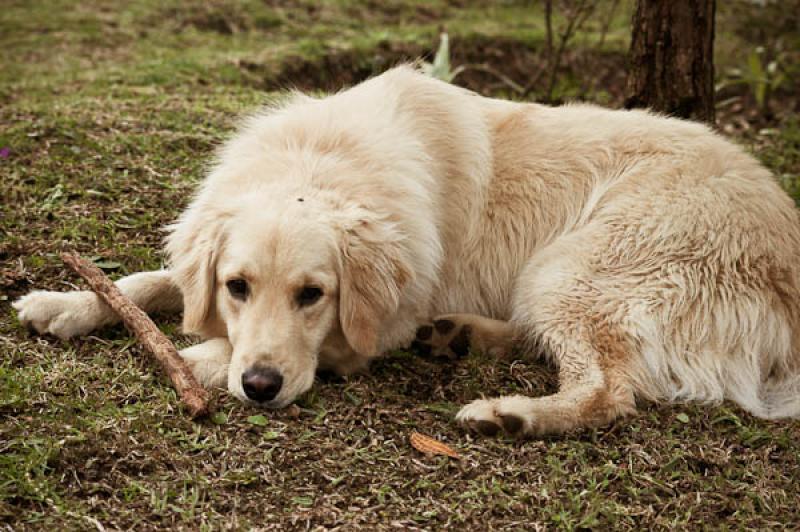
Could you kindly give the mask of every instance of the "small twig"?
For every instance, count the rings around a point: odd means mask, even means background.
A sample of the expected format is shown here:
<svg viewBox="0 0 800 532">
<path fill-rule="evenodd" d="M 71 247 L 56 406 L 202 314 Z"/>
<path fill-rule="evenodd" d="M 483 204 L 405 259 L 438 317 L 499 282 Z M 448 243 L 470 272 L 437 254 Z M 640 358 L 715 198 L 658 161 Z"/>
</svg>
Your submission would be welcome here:
<svg viewBox="0 0 800 532">
<path fill-rule="evenodd" d="M 576 6 L 567 13 L 567 24 L 565 29 L 559 34 L 559 43 L 554 55 L 550 55 L 548 59 L 549 63 L 549 77 L 546 90 L 546 101 L 550 101 L 555 87 L 557 74 L 560 68 L 564 52 L 568 43 L 581 27 L 596 8 L 596 3 L 585 0 L 580 0 Z"/>
<path fill-rule="evenodd" d="M 620 4 L 620 0 L 613 0 L 606 16 L 602 24 L 600 37 L 597 46 L 598 49 L 602 49 L 605 43 L 607 35 L 609 31 L 615 15 L 616 11 Z"/>
<path fill-rule="evenodd" d="M 553 27 L 552 20 L 553 0 L 545 0 L 545 15 L 546 37 L 546 55 L 548 63 L 551 63 L 553 50 Z"/>
<path fill-rule="evenodd" d="M 83 278 L 89 285 L 118 315 L 144 346 L 161 364 L 193 418 L 209 414 L 208 393 L 197 381 L 191 371 L 180 356 L 172 342 L 161 332 L 147 315 L 119 290 L 117 286 L 96 266 L 75 254 L 62 253 L 61 257 L 64 263 Z"/>
<path fill-rule="evenodd" d="M 461 66 L 461 73 L 470 70 L 483 72 L 491 75 L 516 92 L 520 94 L 524 94 L 526 89 L 521 85 L 517 83 L 507 76 L 485 64 L 466 64 Z"/>
</svg>

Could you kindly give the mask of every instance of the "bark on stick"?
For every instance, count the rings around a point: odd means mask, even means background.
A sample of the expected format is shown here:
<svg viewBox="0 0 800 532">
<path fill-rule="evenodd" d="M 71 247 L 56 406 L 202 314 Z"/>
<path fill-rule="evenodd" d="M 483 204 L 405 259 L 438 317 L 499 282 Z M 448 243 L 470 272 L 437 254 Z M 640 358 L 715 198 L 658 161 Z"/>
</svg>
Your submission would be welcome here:
<svg viewBox="0 0 800 532">
<path fill-rule="evenodd" d="M 192 418 L 203 416 L 209 414 L 208 392 L 199 384 L 171 341 L 161 332 L 147 315 L 119 290 L 117 286 L 96 266 L 75 254 L 63 253 L 61 257 L 64 263 L 83 278 L 89 285 L 121 318 L 126 325 L 135 335 L 146 349 L 159 361 L 189 412 Z"/>
</svg>

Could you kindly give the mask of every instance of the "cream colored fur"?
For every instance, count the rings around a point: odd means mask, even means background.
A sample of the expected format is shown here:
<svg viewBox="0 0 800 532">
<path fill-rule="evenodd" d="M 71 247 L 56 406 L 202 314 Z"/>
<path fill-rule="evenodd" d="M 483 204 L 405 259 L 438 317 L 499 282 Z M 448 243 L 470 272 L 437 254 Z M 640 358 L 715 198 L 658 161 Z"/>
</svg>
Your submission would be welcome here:
<svg viewBox="0 0 800 532">
<path fill-rule="evenodd" d="M 319 366 L 350 373 L 387 350 L 410 345 L 418 329 L 445 312 L 453 329 L 445 334 L 436 327 L 428 343 L 442 350 L 465 328 L 474 347 L 505 350 L 511 345 L 544 350 L 560 368 L 560 392 L 544 398 L 508 397 L 476 401 L 461 410 L 457 419 L 479 431 L 535 435 L 606 423 L 635 409 L 635 397 L 669 401 L 732 399 L 758 417 L 800 417 L 800 223 L 797 210 L 766 170 L 742 150 L 701 125 L 638 111 L 612 111 L 589 105 L 545 106 L 487 99 L 400 67 L 346 91 L 319 100 L 299 95 L 250 119 L 221 150 L 218 161 L 167 239 L 170 272 L 138 274 L 142 282 L 120 281 L 122 288 L 149 311 L 159 306 L 154 291 L 174 300 L 175 284 L 183 294 L 185 329 L 211 340 L 183 352 L 205 384 L 222 385 L 244 400 L 240 375 L 256 363 L 278 368 L 285 380 L 279 396 L 267 406 L 283 406 L 310 387 Z M 22 322 L 66 338 L 114 320 L 93 295 L 34 292 L 15 304 Z M 322 300 L 305 309 L 296 305 L 297 290 L 310 284 L 323 289 Z M 224 286 L 227 279 L 246 278 L 252 290 L 245 302 L 233 299 Z"/>
</svg>

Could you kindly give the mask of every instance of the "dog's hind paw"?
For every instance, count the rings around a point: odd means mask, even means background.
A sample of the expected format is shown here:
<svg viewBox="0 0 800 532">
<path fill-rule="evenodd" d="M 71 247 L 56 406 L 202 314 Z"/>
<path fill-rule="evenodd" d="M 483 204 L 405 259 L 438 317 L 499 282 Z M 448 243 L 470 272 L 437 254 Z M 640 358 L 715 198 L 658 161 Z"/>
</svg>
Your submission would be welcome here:
<svg viewBox="0 0 800 532">
<path fill-rule="evenodd" d="M 457 421 L 468 428 L 483 435 L 492 437 L 504 432 L 511 436 L 524 436 L 530 433 L 531 425 L 525 414 L 520 412 L 515 412 L 515 398 L 510 396 L 505 398 L 476 400 L 463 407 L 456 416 Z"/>
<path fill-rule="evenodd" d="M 461 358 L 469 354 L 471 345 L 472 327 L 468 324 L 459 324 L 446 317 L 435 319 L 430 325 L 423 325 L 417 331 L 415 341 L 413 345 L 416 349 L 424 354 L 430 354 L 437 357 L 444 357 L 452 359 Z"/>
<path fill-rule="evenodd" d="M 424 354 L 453 359 L 464 358 L 472 349 L 496 356 L 504 356 L 508 351 L 512 337 L 511 325 L 507 322 L 492 319 L 470 314 L 447 314 L 436 317 L 431 323 L 419 327 L 412 347 Z"/>
</svg>

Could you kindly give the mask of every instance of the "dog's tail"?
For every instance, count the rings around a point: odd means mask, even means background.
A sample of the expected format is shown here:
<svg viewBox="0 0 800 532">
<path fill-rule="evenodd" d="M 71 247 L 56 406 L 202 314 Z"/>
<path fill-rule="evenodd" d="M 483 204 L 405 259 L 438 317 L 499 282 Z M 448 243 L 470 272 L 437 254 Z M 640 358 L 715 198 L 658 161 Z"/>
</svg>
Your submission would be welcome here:
<svg viewBox="0 0 800 532">
<path fill-rule="evenodd" d="M 761 389 L 760 398 L 761 407 L 759 412 L 754 412 L 755 414 L 768 419 L 795 418 L 800 418 L 800 374 L 793 374 L 781 380 L 770 380 L 765 383 Z"/>
<path fill-rule="evenodd" d="M 772 367 L 768 376 L 763 374 L 758 396 L 762 407 L 761 417 L 769 419 L 794 418 L 800 419 L 800 296 L 797 287 L 800 287 L 800 269 L 795 267 L 788 275 L 792 281 L 778 286 L 783 304 L 783 326 L 775 329 L 773 336 L 771 353 L 778 354 L 771 359 Z M 792 262 L 796 265 L 800 259 L 800 254 L 796 253 Z M 798 249 L 799 242 L 795 241 L 793 248 Z"/>
<path fill-rule="evenodd" d="M 758 319 L 761 329 L 745 336 L 749 339 L 757 341 L 730 359 L 726 365 L 723 379 L 727 397 L 732 399 L 755 416 L 767 419 L 800 418 L 800 357 L 797 356 L 798 336 L 785 320 Z"/>
</svg>

